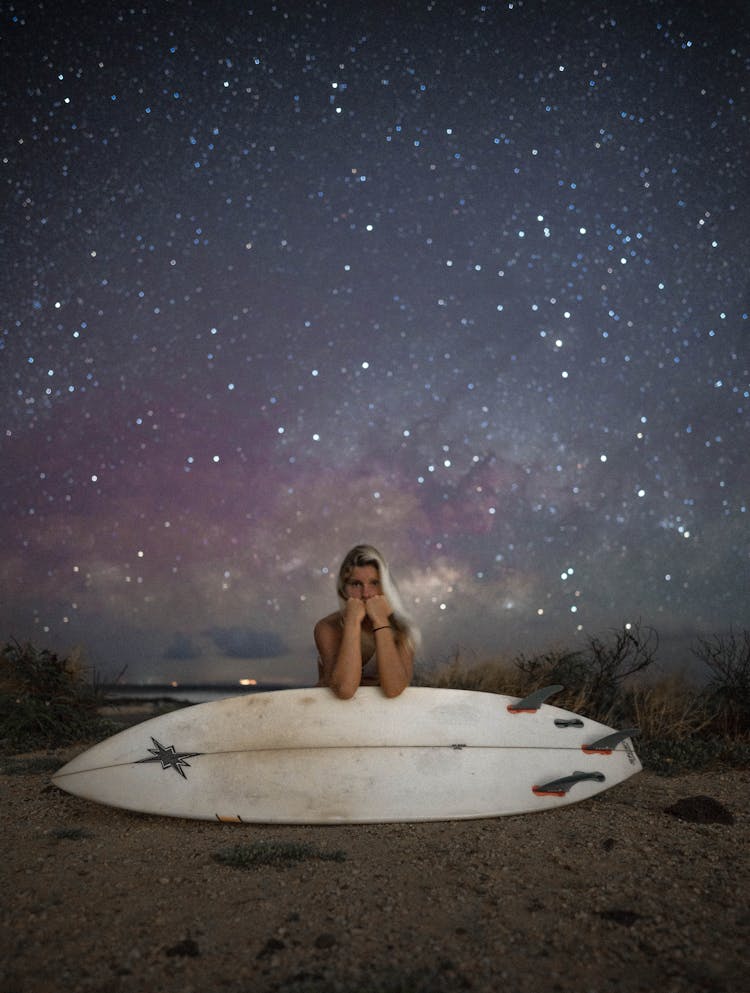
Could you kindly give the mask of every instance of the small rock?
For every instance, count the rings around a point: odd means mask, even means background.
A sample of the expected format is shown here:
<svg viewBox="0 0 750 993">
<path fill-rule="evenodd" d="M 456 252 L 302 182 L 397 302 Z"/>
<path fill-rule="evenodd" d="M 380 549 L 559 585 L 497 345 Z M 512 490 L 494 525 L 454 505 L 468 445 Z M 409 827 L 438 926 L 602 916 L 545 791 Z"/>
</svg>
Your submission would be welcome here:
<svg viewBox="0 0 750 993">
<path fill-rule="evenodd" d="M 269 938 L 262 950 L 256 955 L 257 959 L 263 959 L 272 956 L 277 952 L 283 950 L 286 946 L 284 942 L 276 938 Z"/>
<path fill-rule="evenodd" d="M 603 841 L 602 846 L 605 851 L 609 852 L 615 847 L 616 843 L 615 838 L 609 837 Z"/>
<path fill-rule="evenodd" d="M 630 910 L 618 909 L 613 909 L 601 912 L 600 911 L 599 916 L 606 920 L 610 920 L 625 927 L 632 927 L 636 922 L 642 918 L 642 915 Z"/>
<path fill-rule="evenodd" d="M 330 933 L 322 933 L 316 937 L 314 944 L 317 949 L 328 949 L 332 947 L 336 944 L 336 937 Z"/>
<path fill-rule="evenodd" d="M 681 799 L 671 806 L 665 808 L 665 812 L 686 821 L 700 824 L 714 823 L 732 825 L 736 822 L 732 812 L 718 801 L 708 796 L 700 795 Z"/>
<path fill-rule="evenodd" d="M 187 938 L 169 948 L 165 949 L 166 955 L 172 957 L 176 956 L 185 957 L 198 957 L 200 953 L 197 943 L 193 939 Z"/>
</svg>

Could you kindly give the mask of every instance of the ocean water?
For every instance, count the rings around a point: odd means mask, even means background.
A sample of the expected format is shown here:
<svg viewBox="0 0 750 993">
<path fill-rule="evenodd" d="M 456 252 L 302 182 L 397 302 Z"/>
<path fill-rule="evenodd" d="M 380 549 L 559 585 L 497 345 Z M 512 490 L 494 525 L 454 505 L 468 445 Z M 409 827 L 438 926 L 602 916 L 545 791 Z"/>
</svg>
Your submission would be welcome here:
<svg viewBox="0 0 750 993">
<path fill-rule="evenodd" d="M 235 683 L 225 684 L 180 684 L 176 686 L 172 684 L 129 684 L 105 685 L 100 687 L 107 699 L 113 702 L 153 701 L 166 699 L 196 704 L 218 700 L 236 696 L 254 695 L 260 693 L 286 689 L 303 688 L 303 684 L 281 683 L 267 683 L 250 686 L 243 686 Z"/>
</svg>

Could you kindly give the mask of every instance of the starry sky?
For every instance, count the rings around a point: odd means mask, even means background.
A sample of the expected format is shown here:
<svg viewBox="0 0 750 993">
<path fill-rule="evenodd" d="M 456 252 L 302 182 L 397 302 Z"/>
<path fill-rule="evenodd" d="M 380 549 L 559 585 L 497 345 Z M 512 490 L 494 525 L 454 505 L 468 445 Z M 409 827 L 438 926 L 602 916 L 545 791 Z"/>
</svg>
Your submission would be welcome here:
<svg viewBox="0 0 750 993">
<path fill-rule="evenodd" d="M 2 2 L 2 168 L 0 569 L 0 634 L 63 651 L 78 644 L 102 676 L 142 680 L 315 680 L 312 624 L 336 606 L 334 576 L 344 552 L 361 540 L 380 546 L 424 635 L 423 665 L 460 653 L 467 661 L 576 643 L 630 622 L 656 627 L 665 666 L 689 666 L 694 637 L 748 626 L 750 393 L 748 303 L 748 71 L 750 24 L 742 3 L 401 0 L 394 4 L 190 2 L 84 3 Z"/>
</svg>

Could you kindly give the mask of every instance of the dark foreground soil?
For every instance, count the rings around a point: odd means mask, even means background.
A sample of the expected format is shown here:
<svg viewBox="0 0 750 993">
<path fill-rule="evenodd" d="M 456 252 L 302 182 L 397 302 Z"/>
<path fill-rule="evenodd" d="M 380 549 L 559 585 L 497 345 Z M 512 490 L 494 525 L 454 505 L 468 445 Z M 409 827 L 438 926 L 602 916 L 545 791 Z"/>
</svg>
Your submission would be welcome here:
<svg viewBox="0 0 750 993">
<path fill-rule="evenodd" d="M 750 988 L 750 772 L 732 771 L 663 778 L 645 772 L 589 801 L 545 814 L 473 821 L 333 827 L 228 825 L 152 817 L 105 807 L 67 795 L 49 783 L 49 772 L 21 772 L 16 759 L 0 775 L 2 831 L 2 961 L 0 987 L 4 993 L 60 993 L 64 991 L 282 993 L 439 993 L 443 991 L 619 993 L 746 993 Z M 221 863 L 214 857 L 229 846 L 261 842 L 304 843 L 310 850 L 300 861 L 242 869 Z M 76 752 L 58 753 L 60 764 Z"/>
</svg>

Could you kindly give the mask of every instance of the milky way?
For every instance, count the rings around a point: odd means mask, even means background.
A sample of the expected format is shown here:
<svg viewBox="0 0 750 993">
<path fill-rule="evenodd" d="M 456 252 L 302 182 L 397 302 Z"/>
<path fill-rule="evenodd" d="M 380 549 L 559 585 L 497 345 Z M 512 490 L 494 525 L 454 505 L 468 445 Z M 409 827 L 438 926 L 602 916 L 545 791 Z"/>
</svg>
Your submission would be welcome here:
<svg viewBox="0 0 750 993">
<path fill-rule="evenodd" d="M 424 634 L 423 665 L 459 651 L 468 658 L 535 650 L 638 622 L 658 629 L 664 661 L 687 664 L 693 637 L 748 626 L 750 391 L 748 333 L 748 20 L 741 3 L 400 2 L 362 11 L 352 3 L 235 3 L 41 4 L 3 4 L 2 445 L 0 634 L 62 649 L 78 644 L 106 677 L 126 666 L 129 679 L 256 678 L 305 681 L 315 678 L 312 624 L 335 606 L 334 573 L 344 552 L 363 539 L 381 547 Z"/>
</svg>

